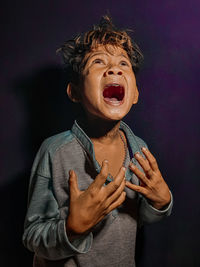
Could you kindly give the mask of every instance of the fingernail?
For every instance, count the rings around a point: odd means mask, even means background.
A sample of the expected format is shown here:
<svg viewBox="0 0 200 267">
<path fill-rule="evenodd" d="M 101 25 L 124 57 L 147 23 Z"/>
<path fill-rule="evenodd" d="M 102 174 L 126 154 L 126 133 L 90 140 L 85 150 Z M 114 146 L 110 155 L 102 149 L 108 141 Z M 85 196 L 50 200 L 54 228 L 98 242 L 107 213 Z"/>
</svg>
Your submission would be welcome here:
<svg viewBox="0 0 200 267">
<path fill-rule="evenodd" d="M 132 163 L 131 162 L 129 166 L 133 169 L 135 169 L 135 165 Z"/>
<path fill-rule="evenodd" d="M 125 173 L 126 168 L 124 167 L 122 167 L 122 169 Z"/>
<path fill-rule="evenodd" d="M 134 157 L 140 157 L 140 153 L 138 152 L 137 151 L 134 155 Z"/>
<path fill-rule="evenodd" d="M 142 150 L 147 151 L 147 148 L 146 147 L 142 147 Z"/>
</svg>

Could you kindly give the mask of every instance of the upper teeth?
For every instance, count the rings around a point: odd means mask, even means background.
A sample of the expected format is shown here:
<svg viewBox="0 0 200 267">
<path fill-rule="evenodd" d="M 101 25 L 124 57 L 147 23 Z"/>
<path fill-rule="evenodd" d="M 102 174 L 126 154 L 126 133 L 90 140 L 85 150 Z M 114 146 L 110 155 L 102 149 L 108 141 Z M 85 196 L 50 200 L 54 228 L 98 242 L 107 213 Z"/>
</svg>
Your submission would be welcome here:
<svg viewBox="0 0 200 267">
<path fill-rule="evenodd" d="M 115 86 L 116 87 L 121 85 L 114 83 L 112 84 L 107 85 L 110 86 Z"/>
</svg>

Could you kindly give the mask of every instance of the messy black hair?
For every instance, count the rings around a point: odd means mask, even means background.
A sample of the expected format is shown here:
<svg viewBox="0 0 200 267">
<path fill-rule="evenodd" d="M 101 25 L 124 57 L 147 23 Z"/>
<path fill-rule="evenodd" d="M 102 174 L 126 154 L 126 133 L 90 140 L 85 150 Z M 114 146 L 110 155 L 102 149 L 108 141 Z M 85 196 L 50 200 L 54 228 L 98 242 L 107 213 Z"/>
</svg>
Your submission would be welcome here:
<svg viewBox="0 0 200 267">
<path fill-rule="evenodd" d="M 127 53 L 131 62 L 134 73 L 137 73 L 143 59 L 143 56 L 138 46 L 131 38 L 125 30 L 120 30 L 114 26 L 110 17 L 106 15 L 102 17 L 98 25 L 94 25 L 93 29 L 77 36 L 74 39 L 66 41 L 57 51 L 62 57 L 69 76 L 69 81 L 76 84 L 80 81 L 81 75 L 85 65 L 85 58 L 86 54 L 99 45 L 111 45 L 123 48 Z"/>
</svg>

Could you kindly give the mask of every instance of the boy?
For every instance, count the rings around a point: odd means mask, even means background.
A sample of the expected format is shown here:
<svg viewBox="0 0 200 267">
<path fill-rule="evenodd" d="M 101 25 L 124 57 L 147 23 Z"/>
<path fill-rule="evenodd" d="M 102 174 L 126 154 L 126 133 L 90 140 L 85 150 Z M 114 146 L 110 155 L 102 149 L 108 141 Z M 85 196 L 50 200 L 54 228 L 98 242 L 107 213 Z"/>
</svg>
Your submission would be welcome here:
<svg viewBox="0 0 200 267">
<path fill-rule="evenodd" d="M 26 217 L 23 239 L 24 245 L 35 253 L 34 260 L 34 267 L 59 266 L 135 266 L 134 258 L 137 223 L 148 223 L 157 221 L 170 214 L 172 206 L 172 197 L 167 185 L 161 175 L 155 159 L 141 139 L 135 136 L 127 125 L 121 120 L 129 111 L 133 104 L 137 104 L 138 96 L 135 75 L 142 57 L 140 50 L 131 40 L 125 31 L 121 31 L 115 28 L 106 15 L 97 27 L 81 36 L 65 43 L 60 50 L 70 73 L 70 82 L 67 87 L 67 94 L 72 101 L 81 103 L 84 111 L 82 117 L 75 122 L 71 130 L 57 135 L 46 140 L 42 145 L 37 155 L 32 169 L 29 192 L 28 209 Z"/>
</svg>

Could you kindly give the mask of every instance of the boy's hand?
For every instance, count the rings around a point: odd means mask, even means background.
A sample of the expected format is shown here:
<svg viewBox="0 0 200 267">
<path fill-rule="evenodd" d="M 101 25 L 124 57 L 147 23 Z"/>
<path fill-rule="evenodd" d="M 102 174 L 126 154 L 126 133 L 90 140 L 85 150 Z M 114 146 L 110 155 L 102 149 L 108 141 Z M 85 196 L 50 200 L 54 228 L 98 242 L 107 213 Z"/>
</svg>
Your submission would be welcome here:
<svg viewBox="0 0 200 267">
<path fill-rule="evenodd" d="M 94 226 L 100 221 L 110 212 L 117 207 L 122 204 L 125 199 L 126 192 L 124 192 L 125 184 L 125 169 L 123 166 L 120 170 L 118 174 L 112 182 L 105 186 L 104 185 L 108 175 L 108 161 L 103 161 L 101 172 L 97 176 L 92 184 L 84 191 L 80 191 L 78 187 L 77 178 L 76 174 L 72 169 L 69 176 L 70 196 L 70 200 L 69 215 L 67 219 L 66 226 L 66 230 L 69 236 L 83 234 Z"/>
<path fill-rule="evenodd" d="M 169 189 L 160 172 L 155 158 L 153 156 L 148 149 L 143 147 L 142 151 L 146 157 L 146 159 L 145 159 L 138 153 L 135 154 L 135 157 L 143 169 L 144 173 L 138 169 L 135 165 L 131 163 L 129 168 L 133 171 L 140 181 L 140 186 L 131 183 L 127 181 L 126 186 L 133 190 L 138 192 L 145 196 L 151 203 L 153 207 L 157 209 L 161 209 L 169 203 L 171 199 Z"/>
</svg>

